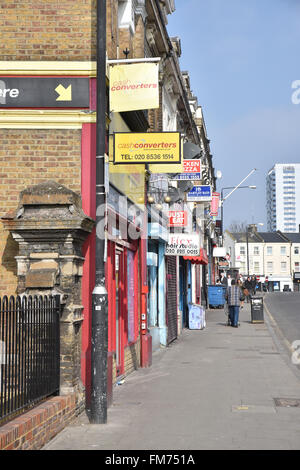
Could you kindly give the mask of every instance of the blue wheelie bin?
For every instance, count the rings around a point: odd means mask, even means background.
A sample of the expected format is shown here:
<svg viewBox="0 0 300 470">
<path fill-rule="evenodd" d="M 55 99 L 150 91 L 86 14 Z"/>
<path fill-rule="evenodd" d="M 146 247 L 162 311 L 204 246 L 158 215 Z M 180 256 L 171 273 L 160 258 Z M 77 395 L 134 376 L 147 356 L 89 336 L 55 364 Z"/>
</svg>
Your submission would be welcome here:
<svg viewBox="0 0 300 470">
<path fill-rule="evenodd" d="M 225 287 L 221 285 L 209 285 L 208 288 L 208 303 L 210 308 L 222 308 L 224 307 L 225 299 L 225 295 L 226 287 Z"/>
</svg>

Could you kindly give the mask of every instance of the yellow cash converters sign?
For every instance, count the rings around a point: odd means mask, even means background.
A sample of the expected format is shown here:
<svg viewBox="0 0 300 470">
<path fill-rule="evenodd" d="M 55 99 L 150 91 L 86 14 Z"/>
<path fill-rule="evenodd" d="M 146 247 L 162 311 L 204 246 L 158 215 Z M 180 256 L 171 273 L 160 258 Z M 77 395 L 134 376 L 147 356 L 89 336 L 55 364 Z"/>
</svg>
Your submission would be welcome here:
<svg viewBox="0 0 300 470">
<path fill-rule="evenodd" d="M 168 164 L 181 163 L 181 136 L 179 132 L 167 132 L 155 133 L 114 133 L 114 164 L 135 164 L 139 163 L 146 164 Z"/>
<path fill-rule="evenodd" d="M 159 90 L 158 75 L 159 65 L 156 63 L 146 63 L 114 65 L 110 66 L 110 91 L 109 95 L 111 112 L 117 112 L 147 109 L 159 108 Z"/>
</svg>

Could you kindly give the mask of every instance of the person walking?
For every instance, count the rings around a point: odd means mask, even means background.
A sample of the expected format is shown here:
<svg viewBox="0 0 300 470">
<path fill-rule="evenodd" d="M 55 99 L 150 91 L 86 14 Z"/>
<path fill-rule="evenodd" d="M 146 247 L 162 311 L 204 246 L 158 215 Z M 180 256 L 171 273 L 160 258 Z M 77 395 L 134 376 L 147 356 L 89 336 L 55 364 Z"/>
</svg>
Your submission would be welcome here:
<svg viewBox="0 0 300 470">
<path fill-rule="evenodd" d="M 221 281 L 224 286 L 229 287 L 231 284 L 232 280 L 230 274 L 227 274 L 227 276 L 224 275 L 223 279 L 221 280 L 223 281 Z"/>
<path fill-rule="evenodd" d="M 244 300 L 244 296 L 239 286 L 235 284 L 237 283 L 233 279 L 231 282 L 231 286 L 228 287 L 226 292 L 225 297 L 227 301 L 229 309 L 229 317 L 230 323 L 232 327 L 238 327 L 239 313 L 240 306 L 242 301 Z"/>
<path fill-rule="evenodd" d="M 221 281 L 222 285 L 223 285 L 227 287 L 228 284 L 226 275 L 224 274 L 226 273 L 222 273 L 222 276 Z"/>
<path fill-rule="evenodd" d="M 254 275 L 252 275 L 251 279 L 250 283 L 251 281 L 251 295 L 255 296 L 256 290 L 256 283 L 257 285 L 256 276 Z"/>
<path fill-rule="evenodd" d="M 244 283 L 243 288 L 244 286 L 244 295 L 247 301 L 248 304 L 250 301 L 252 289 L 251 279 L 250 276 L 248 276 Z"/>
<path fill-rule="evenodd" d="M 243 300 L 241 300 L 241 304 L 240 307 L 243 308 L 244 304 L 245 296 L 243 290 L 243 284 L 240 278 L 238 278 L 236 283 L 239 288 L 240 288 L 243 298 Z"/>
</svg>

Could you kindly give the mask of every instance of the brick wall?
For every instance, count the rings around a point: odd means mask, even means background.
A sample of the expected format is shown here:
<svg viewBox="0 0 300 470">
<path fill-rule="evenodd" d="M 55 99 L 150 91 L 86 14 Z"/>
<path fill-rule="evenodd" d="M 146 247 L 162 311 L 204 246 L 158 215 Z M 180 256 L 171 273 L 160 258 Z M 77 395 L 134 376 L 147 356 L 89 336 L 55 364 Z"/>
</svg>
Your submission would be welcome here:
<svg viewBox="0 0 300 470">
<path fill-rule="evenodd" d="M 63 184 L 73 191 L 80 193 L 81 185 L 81 130 L 53 130 L 49 129 L 43 130 L 26 130 L 0 129 L 0 217 L 17 208 L 20 192 L 29 186 L 51 179 Z M 14 258 L 18 253 L 18 247 L 0 221 L 0 257 L 2 264 L 0 271 L 0 296 L 7 294 L 14 294 L 17 286 L 16 269 L 16 262 Z"/>
<path fill-rule="evenodd" d="M 95 60 L 96 54 L 96 0 L 27 0 L 22 2 L 18 0 L 6 0 L 0 4 L 0 30 L 4 39 L 1 45 L 0 60 L 28 60 L 32 61 L 49 60 Z"/>
<path fill-rule="evenodd" d="M 118 1 L 108 0 L 107 3 L 107 52 L 109 59 L 116 59 L 119 52 L 119 58 L 125 58 L 123 51 L 127 48 L 131 51 L 127 58 L 140 58 L 145 56 L 145 26 L 142 18 L 140 15 L 135 18 L 135 33 L 133 35 L 129 28 L 122 28 L 118 29 Z"/>
<path fill-rule="evenodd" d="M 50 398 L 33 409 L 14 419 L 0 428 L 0 450 L 39 450 L 59 432 L 69 424 L 82 410 L 77 408 L 75 395 L 63 396 Z"/>
</svg>

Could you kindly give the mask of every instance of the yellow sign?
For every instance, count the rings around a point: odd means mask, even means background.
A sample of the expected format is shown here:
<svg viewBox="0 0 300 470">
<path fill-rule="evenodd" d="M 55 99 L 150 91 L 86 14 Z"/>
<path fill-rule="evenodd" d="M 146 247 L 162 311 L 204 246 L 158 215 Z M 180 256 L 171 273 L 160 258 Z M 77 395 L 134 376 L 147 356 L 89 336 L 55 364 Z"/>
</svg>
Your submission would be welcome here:
<svg viewBox="0 0 300 470">
<path fill-rule="evenodd" d="M 124 194 L 133 202 L 138 205 L 143 205 L 145 196 L 145 165 L 113 165 L 113 140 L 110 136 L 109 143 L 109 177 L 110 181 L 120 192 Z"/>
<path fill-rule="evenodd" d="M 136 64 L 116 65 L 110 65 L 110 91 L 109 95 L 111 112 L 118 112 L 147 109 L 159 108 L 159 96 L 158 73 L 158 63 L 140 63 Z"/>
<path fill-rule="evenodd" d="M 182 159 L 181 163 L 173 164 L 167 163 L 169 164 L 153 164 L 149 165 L 149 170 L 152 174 L 165 173 L 178 173 L 180 174 L 184 172 L 183 164 L 183 160 Z M 181 141 L 181 155 L 183 155 L 183 141 Z"/>
<path fill-rule="evenodd" d="M 165 132 L 161 133 L 114 133 L 114 164 L 123 164 L 152 163 L 167 164 L 181 163 L 181 137 L 179 132 Z"/>
</svg>

